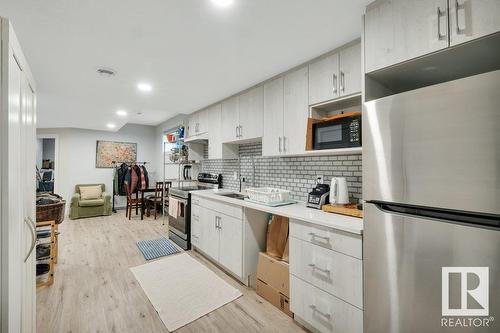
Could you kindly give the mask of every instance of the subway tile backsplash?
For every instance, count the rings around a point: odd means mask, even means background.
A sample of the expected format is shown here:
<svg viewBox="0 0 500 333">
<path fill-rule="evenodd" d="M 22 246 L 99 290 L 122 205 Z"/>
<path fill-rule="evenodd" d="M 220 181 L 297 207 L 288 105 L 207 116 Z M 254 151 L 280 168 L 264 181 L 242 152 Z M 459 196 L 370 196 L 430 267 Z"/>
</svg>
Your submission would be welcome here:
<svg viewBox="0 0 500 333">
<path fill-rule="evenodd" d="M 239 148 L 239 159 L 223 160 L 203 160 L 201 168 L 202 172 L 221 173 L 223 177 L 223 188 L 239 190 L 239 178 L 234 179 L 234 175 L 240 175 L 246 180 L 242 184 L 242 188 L 253 187 L 263 187 L 267 186 L 290 190 L 294 200 L 306 201 L 308 192 L 314 187 L 317 176 L 324 176 L 324 182 L 329 183 L 332 177 L 347 177 L 350 198 L 352 202 L 358 202 L 362 197 L 362 154 L 319 156 L 277 157 L 262 157 L 262 143 L 242 144 Z M 253 180 L 252 174 L 256 174 Z"/>
</svg>

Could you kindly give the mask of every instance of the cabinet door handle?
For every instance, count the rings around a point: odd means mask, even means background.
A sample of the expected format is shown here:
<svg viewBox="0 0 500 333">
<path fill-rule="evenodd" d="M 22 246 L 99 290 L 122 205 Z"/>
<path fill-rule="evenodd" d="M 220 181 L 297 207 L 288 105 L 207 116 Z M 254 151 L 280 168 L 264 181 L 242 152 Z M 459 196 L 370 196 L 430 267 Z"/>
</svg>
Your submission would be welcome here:
<svg viewBox="0 0 500 333">
<path fill-rule="evenodd" d="M 240 125 L 239 128 L 239 136 L 242 137 L 242 125 Z"/>
<path fill-rule="evenodd" d="M 26 262 L 29 258 L 35 246 L 36 242 L 36 232 L 33 221 L 32 220 L 30 217 L 28 217 L 24 219 L 24 222 L 28 224 L 30 228 L 31 236 L 32 240 L 29 251 L 24 259 L 24 262 Z"/>
<path fill-rule="evenodd" d="M 465 10 L 465 5 L 464 3 L 460 4 L 458 0 L 455 0 L 455 8 L 456 26 L 456 30 L 457 34 L 465 34 L 466 28 L 465 26 L 462 30 L 462 28 L 460 28 L 459 19 L 459 10 Z"/>
<path fill-rule="evenodd" d="M 238 126 L 235 127 L 236 134 L 236 138 L 238 138 Z"/>
<path fill-rule="evenodd" d="M 340 90 L 341 92 L 345 92 L 345 76 L 344 72 L 341 71 L 340 74 Z"/>
<path fill-rule="evenodd" d="M 218 217 L 219 225 L 219 230 L 222 230 L 222 218 L 220 217 Z"/>
<path fill-rule="evenodd" d="M 283 152 L 286 152 L 286 136 L 283 136 Z"/>
<path fill-rule="evenodd" d="M 311 304 L 310 306 L 309 304 L 309 308 L 310 308 L 315 312 L 328 319 L 328 321 L 331 317 L 332 316 L 328 313 L 325 313 L 317 309 L 317 307 L 315 305 Z"/>
<path fill-rule="evenodd" d="M 330 237 L 325 236 L 321 236 L 311 232 L 311 233 L 308 234 L 312 237 L 310 238 L 318 238 L 323 239 L 327 241 L 331 240 L 330 239 Z"/>
<path fill-rule="evenodd" d="M 333 77 L 333 94 L 336 95 L 337 93 L 337 76 L 334 72 Z"/>
<path fill-rule="evenodd" d="M 328 269 L 319 267 L 312 263 L 308 265 L 314 270 L 318 270 L 325 273 L 329 275 L 330 274 L 330 270 Z"/>
<path fill-rule="evenodd" d="M 438 30 L 437 28 L 438 34 L 438 40 L 445 40 L 447 36 L 445 35 L 447 34 L 441 34 L 441 17 L 445 16 L 446 15 L 446 11 L 441 11 L 441 7 L 437 7 L 437 20 Z"/>
<path fill-rule="evenodd" d="M 279 151 L 281 154 L 282 150 L 282 138 L 280 135 L 279 140 Z"/>
</svg>

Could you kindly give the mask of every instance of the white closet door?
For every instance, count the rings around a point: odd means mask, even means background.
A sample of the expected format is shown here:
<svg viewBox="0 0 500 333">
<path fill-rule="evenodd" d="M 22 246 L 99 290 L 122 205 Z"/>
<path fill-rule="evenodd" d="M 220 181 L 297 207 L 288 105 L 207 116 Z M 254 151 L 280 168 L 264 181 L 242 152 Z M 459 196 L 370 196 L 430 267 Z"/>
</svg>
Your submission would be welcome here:
<svg viewBox="0 0 500 333">
<path fill-rule="evenodd" d="M 23 214 L 23 242 L 25 245 L 25 250 L 24 254 L 31 252 L 24 262 L 23 271 L 22 291 L 23 295 L 22 314 L 22 332 L 35 332 L 35 321 L 36 304 L 35 279 L 36 281 L 35 264 L 36 250 L 31 246 L 34 246 L 34 228 L 33 224 L 36 223 L 35 208 L 36 179 L 34 170 L 36 165 L 35 156 L 36 139 L 35 126 L 35 122 L 34 93 L 25 76 L 23 75 L 21 85 L 21 144 L 23 148 L 21 155 L 21 172 L 23 181 L 21 185 L 21 193 L 23 200 L 22 204 Z"/>
</svg>

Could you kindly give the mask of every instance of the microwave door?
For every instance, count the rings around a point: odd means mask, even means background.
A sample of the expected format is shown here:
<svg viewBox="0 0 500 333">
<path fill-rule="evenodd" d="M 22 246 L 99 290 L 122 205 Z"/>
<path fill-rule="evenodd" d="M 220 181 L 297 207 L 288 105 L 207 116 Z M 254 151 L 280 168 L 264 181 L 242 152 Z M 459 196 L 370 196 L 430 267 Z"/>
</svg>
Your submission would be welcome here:
<svg viewBox="0 0 500 333">
<path fill-rule="evenodd" d="M 315 144 L 317 144 L 316 149 L 324 149 L 333 148 L 337 145 L 341 144 L 343 141 L 343 137 L 342 124 L 337 125 L 319 126 L 316 129 L 316 140 Z"/>
</svg>

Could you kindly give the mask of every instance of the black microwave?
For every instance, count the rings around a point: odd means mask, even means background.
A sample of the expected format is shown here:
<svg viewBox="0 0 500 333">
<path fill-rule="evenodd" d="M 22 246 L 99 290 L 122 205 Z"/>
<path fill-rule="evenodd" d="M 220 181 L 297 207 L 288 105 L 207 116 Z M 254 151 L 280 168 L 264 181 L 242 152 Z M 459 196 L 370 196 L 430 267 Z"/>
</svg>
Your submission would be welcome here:
<svg viewBox="0 0 500 333">
<path fill-rule="evenodd" d="M 313 149 L 316 150 L 357 147 L 361 147 L 361 135 L 362 131 L 361 120 L 361 112 L 354 112 L 347 114 L 343 114 L 333 117 L 329 120 L 320 122 L 313 124 Z"/>
</svg>

